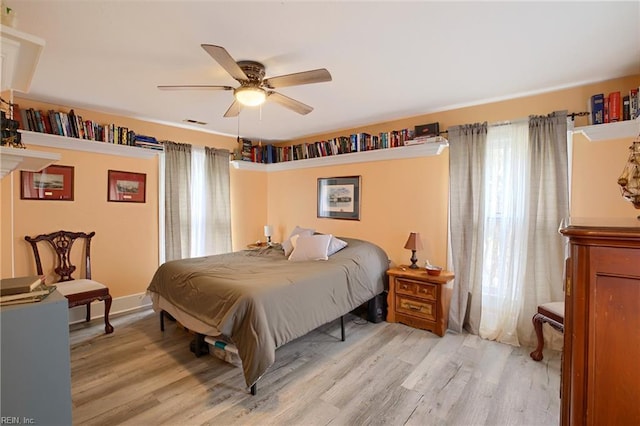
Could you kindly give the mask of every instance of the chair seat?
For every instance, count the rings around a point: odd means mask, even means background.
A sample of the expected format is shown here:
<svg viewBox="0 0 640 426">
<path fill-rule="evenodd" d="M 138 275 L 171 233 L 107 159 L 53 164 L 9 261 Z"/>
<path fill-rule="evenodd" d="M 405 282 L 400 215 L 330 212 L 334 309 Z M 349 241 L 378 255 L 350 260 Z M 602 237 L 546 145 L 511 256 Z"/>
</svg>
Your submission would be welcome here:
<svg viewBox="0 0 640 426">
<path fill-rule="evenodd" d="M 550 303 L 541 304 L 539 307 L 544 309 L 560 317 L 564 318 L 564 310 L 565 302 L 548 302 Z"/>
<path fill-rule="evenodd" d="M 564 323 L 564 318 L 565 302 L 551 302 L 539 305 L 538 308 L 538 314 L 543 316 L 546 318 L 556 322 L 558 326 L 559 324 L 561 327 Z"/>
<path fill-rule="evenodd" d="M 106 289 L 107 287 L 99 282 L 87 279 L 78 279 L 74 280 L 56 283 L 57 289 L 64 297 L 69 296 L 77 294 L 89 292 L 90 291 Z"/>
</svg>

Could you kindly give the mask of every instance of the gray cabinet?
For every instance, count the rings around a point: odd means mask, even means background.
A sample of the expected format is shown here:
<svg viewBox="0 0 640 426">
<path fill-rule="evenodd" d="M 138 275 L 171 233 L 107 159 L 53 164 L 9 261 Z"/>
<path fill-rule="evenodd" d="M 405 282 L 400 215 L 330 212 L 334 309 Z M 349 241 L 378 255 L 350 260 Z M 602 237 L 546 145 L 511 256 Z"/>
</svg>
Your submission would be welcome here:
<svg viewBox="0 0 640 426">
<path fill-rule="evenodd" d="M 0 383 L 0 415 L 7 423 L 49 425 L 72 425 L 70 358 L 68 311 L 67 301 L 59 292 L 55 291 L 41 302 L 0 307 Z"/>
</svg>

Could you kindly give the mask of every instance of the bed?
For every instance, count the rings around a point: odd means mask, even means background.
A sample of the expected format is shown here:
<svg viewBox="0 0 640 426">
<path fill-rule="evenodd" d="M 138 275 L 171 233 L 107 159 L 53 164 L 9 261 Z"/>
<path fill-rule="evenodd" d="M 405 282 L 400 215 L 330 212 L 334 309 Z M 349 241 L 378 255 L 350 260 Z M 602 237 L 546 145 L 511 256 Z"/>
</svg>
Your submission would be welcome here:
<svg viewBox="0 0 640 426">
<path fill-rule="evenodd" d="M 187 328 L 201 335 L 208 336 L 224 335 L 236 345 L 247 385 L 255 394 L 255 384 L 274 362 L 276 348 L 350 312 L 383 292 L 389 258 L 379 246 L 363 240 L 340 237 L 348 245 L 324 260 L 290 261 L 280 245 L 211 256 L 166 262 L 158 268 L 147 290 L 157 312 L 168 312 Z"/>
</svg>

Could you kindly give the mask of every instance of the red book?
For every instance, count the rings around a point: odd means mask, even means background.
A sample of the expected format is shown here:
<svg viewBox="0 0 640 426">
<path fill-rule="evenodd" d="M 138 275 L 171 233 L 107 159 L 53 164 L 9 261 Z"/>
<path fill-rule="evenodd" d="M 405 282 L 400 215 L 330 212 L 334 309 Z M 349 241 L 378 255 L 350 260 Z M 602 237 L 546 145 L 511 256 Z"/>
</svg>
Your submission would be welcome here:
<svg viewBox="0 0 640 426">
<path fill-rule="evenodd" d="M 25 129 L 22 119 L 20 108 L 18 104 L 13 104 L 12 109 L 12 115 L 13 113 L 12 119 L 18 122 L 18 128 L 21 129 Z"/>
<path fill-rule="evenodd" d="M 609 94 L 609 122 L 616 122 L 621 120 L 621 96 L 619 91 L 617 92 L 613 92 Z"/>
</svg>

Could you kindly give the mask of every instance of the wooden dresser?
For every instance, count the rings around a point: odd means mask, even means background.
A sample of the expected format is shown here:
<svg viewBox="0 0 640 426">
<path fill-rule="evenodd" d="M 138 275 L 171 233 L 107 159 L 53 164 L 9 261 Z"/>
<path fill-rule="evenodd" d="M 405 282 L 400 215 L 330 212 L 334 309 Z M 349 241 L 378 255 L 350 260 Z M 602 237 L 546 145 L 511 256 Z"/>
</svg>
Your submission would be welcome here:
<svg viewBox="0 0 640 426">
<path fill-rule="evenodd" d="M 442 337 L 447 330 L 451 289 L 446 284 L 454 278 L 454 274 L 448 271 L 442 271 L 441 275 L 437 276 L 428 275 L 425 268 L 411 269 L 407 266 L 390 268 L 387 272 L 390 279 L 389 284 L 387 322 L 399 322 L 414 327 L 428 330 Z"/>
<path fill-rule="evenodd" d="M 564 341 L 561 393 L 561 425 L 640 425 L 640 219 L 625 219 L 572 219 L 561 226 L 560 232 L 569 238 L 570 248 L 565 295 Z"/>
</svg>

